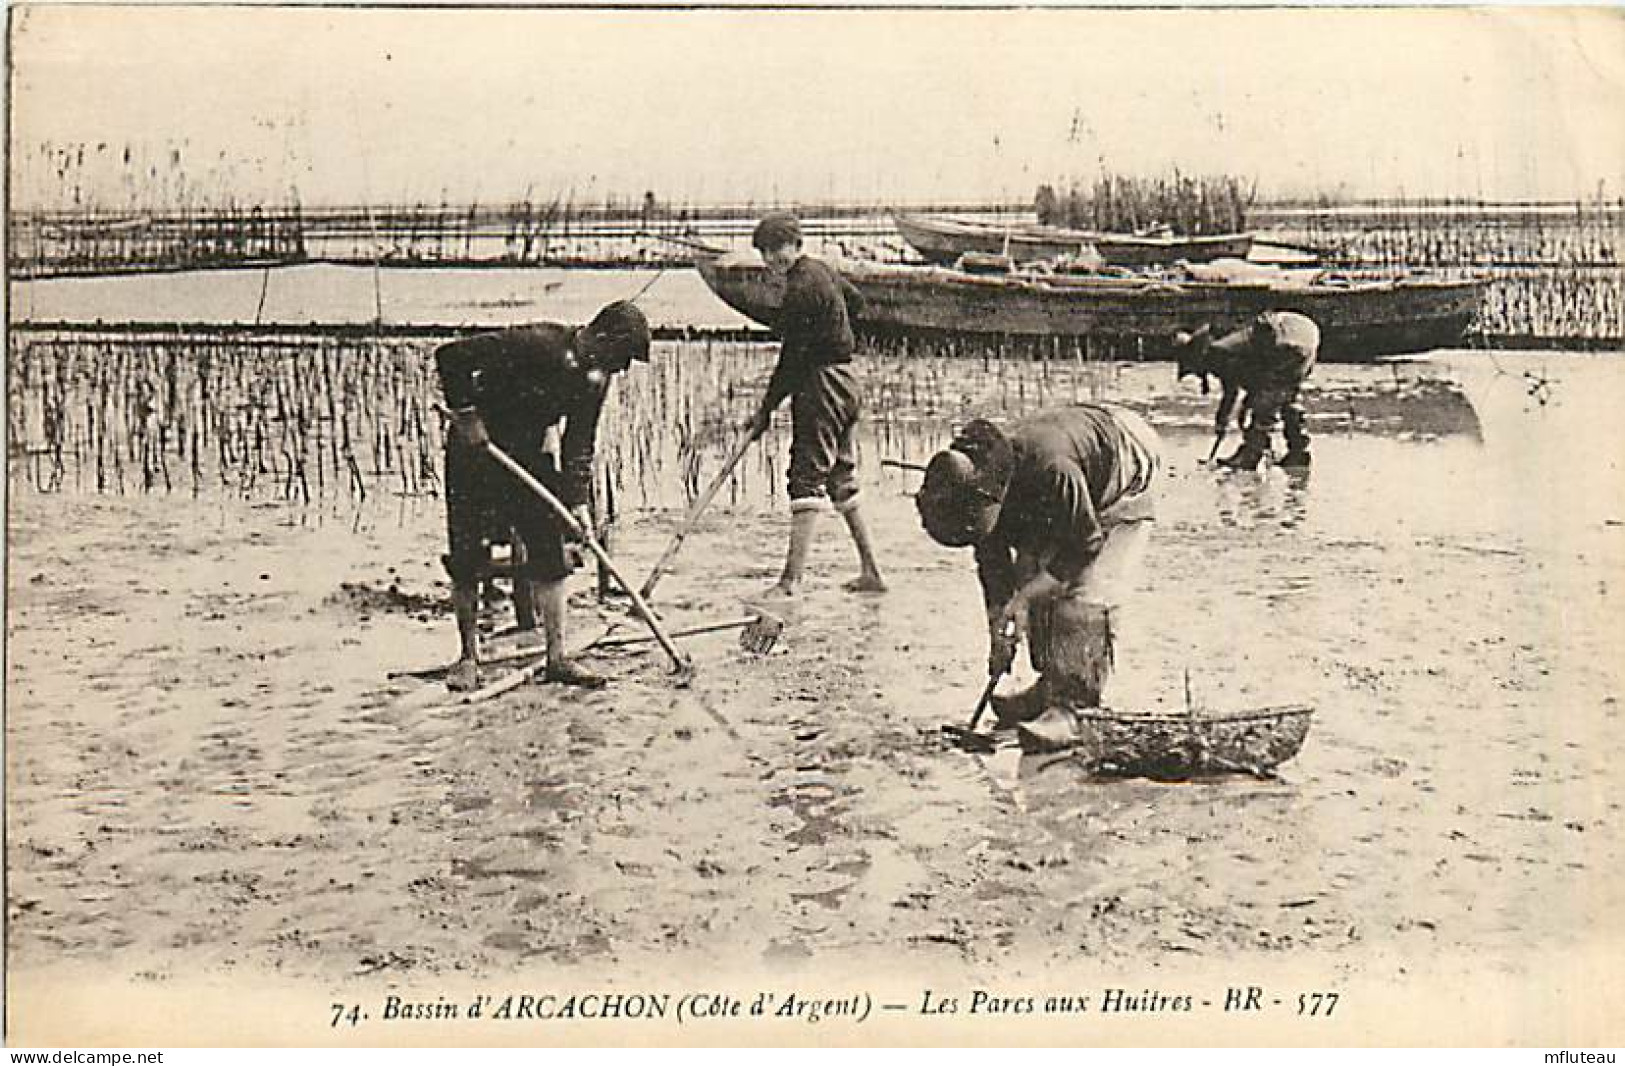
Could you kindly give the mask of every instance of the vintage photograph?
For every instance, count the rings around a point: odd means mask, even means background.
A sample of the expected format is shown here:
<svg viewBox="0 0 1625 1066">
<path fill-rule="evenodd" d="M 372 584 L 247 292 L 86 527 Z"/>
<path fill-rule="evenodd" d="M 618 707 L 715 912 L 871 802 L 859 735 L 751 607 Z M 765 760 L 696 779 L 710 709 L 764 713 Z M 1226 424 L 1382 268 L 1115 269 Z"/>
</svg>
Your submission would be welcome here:
<svg viewBox="0 0 1625 1066">
<path fill-rule="evenodd" d="M 1625 14 L 1618 7 L 856 9 L 195 6 L 23 3 L 9 7 L 6 170 L 5 1041 L 12 1046 L 845 1045 L 1611 1045 L 1625 1040 L 1625 830 L 1614 755 L 1625 748 L 1625 106 Z"/>
</svg>

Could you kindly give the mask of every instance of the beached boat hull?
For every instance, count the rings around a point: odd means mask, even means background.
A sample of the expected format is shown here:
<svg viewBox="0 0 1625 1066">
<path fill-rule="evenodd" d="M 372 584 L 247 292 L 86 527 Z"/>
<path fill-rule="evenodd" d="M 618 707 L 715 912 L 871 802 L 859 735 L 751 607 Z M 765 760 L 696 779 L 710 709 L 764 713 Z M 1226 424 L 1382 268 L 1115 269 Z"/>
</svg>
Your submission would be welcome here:
<svg viewBox="0 0 1625 1066">
<path fill-rule="evenodd" d="M 896 213 L 893 218 L 901 236 L 929 262 L 952 266 L 966 252 L 1008 256 L 1018 264 L 1069 257 L 1089 261 L 1095 257 L 1107 264 L 1134 267 L 1171 263 L 1177 260 L 1203 263 L 1218 258 L 1245 258 L 1254 242 L 1250 233 L 1203 236 L 1159 237 L 1101 233 L 1030 224 L 1003 225 Z"/>
<path fill-rule="evenodd" d="M 1486 283 L 1479 281 L 1410 280 L 1311 285 L 1300 282 L 1172 282 L 1141 278 L 1059 275 L 980 275 L 934 267 L 908 267 L 847 261 L 832 264 L 865 296 L 866 308 L 855 324 L 859 332 L 870 337 L 935 336 L 1086 341 L 1091 351 L 1110 358 L 1162 358 L 1172 333 L 1210 323 L 1216 332 L 1239 326 L 1264 310 L 1294 310 L 1311 316 L 1322 329 L 1322 360 L 1358 362 L 1458 345 L 1476 320 Z M 771 275 L 754 254 L 698 258 L 696 266 L 709 287 L 730 307 L 769 328 L 782 299 L 782 281 Z"/>
</svg>

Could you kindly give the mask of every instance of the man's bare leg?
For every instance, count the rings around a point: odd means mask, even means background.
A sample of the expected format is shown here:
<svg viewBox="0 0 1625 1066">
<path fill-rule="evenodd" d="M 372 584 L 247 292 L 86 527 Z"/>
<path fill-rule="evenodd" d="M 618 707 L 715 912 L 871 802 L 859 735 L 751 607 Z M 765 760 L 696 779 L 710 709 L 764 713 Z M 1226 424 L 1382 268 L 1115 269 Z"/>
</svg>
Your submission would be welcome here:
<svg viewBox="0 0 1625 1066">
<path fill-rule="evenodd" d="M 855 498 L 848 504 L 838 507 L 846 523 L 859 557 L 860 575 L 843 586 L 847 591 L 876 593 L 885 592 L 887 587 L 878 567 L 869 532 Z"/>
<path fill-rule="evenodd" d="M 452 597 L 460 645 L 459 658 L 447 675 L 447 686 L 454 691 L 468 691 L 478 688 L 480 684 L 478 661 L 480 646 L 477 622 L 480 592 L 480 582 L 454 581 Z"/>
<path fill-rule="evenodd" d="M 608 683 L 606 679 L 578 665 L 569 658 L 565 643 L 566 583 L 563 579 L 556 581 L 530 581 L 531 595 L 542 623 L 546 653 L 546 667 L 544 677 L 546 681 L 599 689 Z"/>
<path fill-rule="evenodd" d="M 817 507 L 792 507 L 789 541 L 784 566 L 779 581 L 766 592 L 766 598 L 786 598 L 794 596 L 799 590 L 813 538 L 815 534 L 819 515 Z"/>
<path fill-rule="evenodd" d="M 538 624 L 537 610 L 531 585 L 522 575 L 529 556 L 524 544 L 518 535 L 513 535 L 511 543 L 511 551 L 513 598 L 516 616 L 516 628 L 521 631 L 531 631 L 536 629 Z"/>
</svg>

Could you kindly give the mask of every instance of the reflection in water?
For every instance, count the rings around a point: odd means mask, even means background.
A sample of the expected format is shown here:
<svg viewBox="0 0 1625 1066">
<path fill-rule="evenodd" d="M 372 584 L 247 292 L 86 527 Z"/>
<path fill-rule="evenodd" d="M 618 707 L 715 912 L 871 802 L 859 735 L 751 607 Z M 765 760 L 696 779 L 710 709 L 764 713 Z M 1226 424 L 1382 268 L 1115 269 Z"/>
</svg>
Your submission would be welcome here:
<svg viewBox="0 0 1625 1066">
<path fill-rule="evenodd" d="M 1284 491 L 1281 525 L 1288 529 L 1296 528 L 1307 521 L 1310 496 L 1309 488 L 1312 476 L 1311 468 L 1297 468 L 1282 471 Z"/>
<path fill-rule="evenodd" d="M 1248 528 L 1273 525 L 1283 529 L 1296 529 L 1308 520 L 1311 470 L 1307 468 L 1282 469 L 1266 466 L 1251 472 L 1214 470 L 1216 514 L 1222 526 Z"/>
</svg>

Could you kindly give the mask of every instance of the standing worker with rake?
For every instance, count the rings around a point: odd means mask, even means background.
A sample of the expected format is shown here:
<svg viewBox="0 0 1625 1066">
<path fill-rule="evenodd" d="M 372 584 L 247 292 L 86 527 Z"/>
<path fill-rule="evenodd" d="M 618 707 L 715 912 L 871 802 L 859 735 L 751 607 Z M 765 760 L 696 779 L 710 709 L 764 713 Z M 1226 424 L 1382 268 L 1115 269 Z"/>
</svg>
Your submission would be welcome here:
<svg viewBox="0 0 1625 1066">
<path fill-rule="evenodd" d="M 1204 395 L 1209 391 L 1208 375 L 1219 377 L 1223 391 L 1215 422 L 1215 454 L 1240 398 L 1243 442 L 1235 453 L 1219 461 L 1221 465 L 1237 470 L 1255 470 L 1264 456 L 1270 454 L 1272 434 L 1279 416 L 1287 445 L 1287 453 L 1275 463 L 1284 468 L 1307 468 L 1311 461 L 1303 410 L 1298 401 L 1299 389 L 1316 362 L 1321 331 L 1309 316 L 1289 311 L 1265 311 L 1243 328 L 1213 340 L 1208 324 L 1193 333 L 1177 332 L 1172 342 L 1178 363 L 1177 378 L 1199 374 Z"/>
<path fill-rule="evenodd" d="M 607 682 L 566 657 L 564 644 L 567 577 L 574 567 L 565 549 L 565 523 L 489 455 L 491 443 L 561 499 L 589 536 L 592 528 L 589 506 L 597 425 L 611 378 L 637 360 L 648 362 L 651 337 L 646 317 L 631 303 L 620 301 L 605 306 L 587 326 L 577 328 L 551 323 L 475 335 L 443 345 L 435 353 L 438 376 L 454 424 L 446 439 L 445 474 L 449 552 L 444 561 L 453 583 L 453 601 L 460 641 L 460 657 L 448 676 L 448 687 L 460 692 L 480 686 L 477 614 L 480 583 L 489 568 L 487 540 L 493 525 L 513 527 L 526 557 L 514 580 L 527 582 L 544 630 L 547 681 L 596 688 Z M 559 465 L 542 449 L 545 433 L 562 420 L 564 424 Z"/>
<path fill-rule="evenodd" d="M 767 595 L 775 597 L 793 596 L 801 582 L 820 510 L 829 502 L 845 520 L 859 556 L 860 575 L 845 586 L 849 591 L 882 592 L 886 589 L 859 506 L 853 435 L 862 408 L 858 385 L 850 366 L 855 345 L 850 313 L 861 309 L 862 297 L 828 265 L 803 253 L 800 224 L 792 214 L 776 213 L 761 219 L 752 238 L 769 270 L 785 279 L 785 294 L 776 329 L 782 340 L 780 355 L 761 405 L 746 427 L 753 440 L 767 431 L 773 412 L 787 396 L 792 400 L 792 442 L 788 478 L 791 519 L 790 538 L 782 575 Z"/>
<path fill-rule="evenodd" d="M 1137 414 L 1114 406 L 1086 404 L 1030 414 L 1005 431 L 984 420 L 974 420 L 928 464 L 916 503 L 925 531 L 946 547 L 973 546 L 990 632 L 989 678 L 996 679 L 1010 670 L 1019 641 L 1029 637 L 1029 660 L 1041 677 L 1029 690 L 992 701 L 1001 725 L 1031 724 L 1023 728 L 1043 746 L 1063 746 L 1074 734 L 1066 709 L 1099 707 L 1113 668 L 1118 611 L 1136 576 L 1150 534 L 1156 478 L 1160 465 L 1158 436 Z"/>
</svg>

